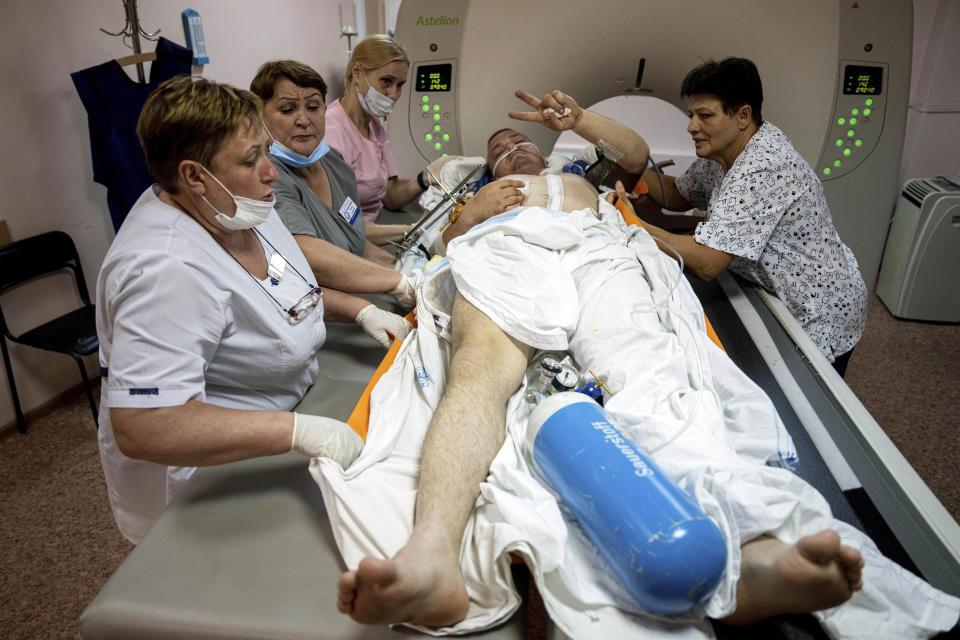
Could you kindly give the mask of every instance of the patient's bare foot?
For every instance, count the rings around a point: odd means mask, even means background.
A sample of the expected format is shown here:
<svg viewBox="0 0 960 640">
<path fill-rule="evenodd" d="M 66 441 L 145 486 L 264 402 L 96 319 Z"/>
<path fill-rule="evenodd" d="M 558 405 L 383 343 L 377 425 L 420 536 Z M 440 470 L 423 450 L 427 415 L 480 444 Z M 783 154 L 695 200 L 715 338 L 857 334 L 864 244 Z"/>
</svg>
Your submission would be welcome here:
<svg viewBox="0 0 960 640">
<path fill-rule="evenodd" d="M 722 622 L 735 625 L 748 624 L 779 614 L 804 613 L 830 608 L 847 601 L 862 585 L 863 556 L 855 549 L 842 545 L 838 534 L 830 529 L 799 539 L 795 545 L 789 545 L 774 538 L 762 537 L 742 545 L 741 574 L 737 589 L 737 610 Z"/>
<path fill-rule="evenodd" d="M 469 608 L 469 600 L 460 572 L 458 555 L 459 547 L 442 542 L 442 537 L 429 532 L 415 534 L 393 559 L 385 560 L 368 557 L 363 559 L 356 570 L 343 573 L 338 584 L 338 609 L 358 622 L 370 624 L 382 624 L 406 622 L 423 626 L 438 627 L 455 624 L 465 617 Z"/>
</svg>

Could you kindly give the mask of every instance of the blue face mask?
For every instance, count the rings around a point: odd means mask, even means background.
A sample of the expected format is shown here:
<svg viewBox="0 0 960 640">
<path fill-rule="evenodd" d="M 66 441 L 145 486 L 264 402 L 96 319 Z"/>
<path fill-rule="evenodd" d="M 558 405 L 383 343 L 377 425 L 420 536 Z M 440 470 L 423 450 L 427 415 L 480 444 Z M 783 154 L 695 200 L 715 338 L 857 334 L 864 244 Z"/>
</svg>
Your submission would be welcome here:
<svg viewBox="0 0 960 640">
<path fill-rule="evenodd" d="M 268 152 L 288 166 L 303 168 L 313 165 L 329 152 L 330 147 L 324 138 L 309 156 L 304 156 L 290 149 L 275 139 Z"/>
</svg>

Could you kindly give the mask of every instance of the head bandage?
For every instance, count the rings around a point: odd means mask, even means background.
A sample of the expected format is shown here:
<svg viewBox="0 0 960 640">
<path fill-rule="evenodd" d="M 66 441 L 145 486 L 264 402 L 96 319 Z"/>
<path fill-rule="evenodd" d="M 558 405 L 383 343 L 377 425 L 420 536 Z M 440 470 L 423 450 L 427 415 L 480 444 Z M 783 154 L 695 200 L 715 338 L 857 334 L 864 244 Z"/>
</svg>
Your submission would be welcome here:
<svg viewBox="0 0 960 640">
<path fill-rule="evenodd" d="M 491 169 L 491 175 L 495 176 L 497 167 L 502 160 L 522 146 L 529 146 L 534 148 L 541 157 L 543 157 L 543 155 L 539 148 L 533 142 L 523 141 L 515 144 L 497 157 Z"/>
</svg>

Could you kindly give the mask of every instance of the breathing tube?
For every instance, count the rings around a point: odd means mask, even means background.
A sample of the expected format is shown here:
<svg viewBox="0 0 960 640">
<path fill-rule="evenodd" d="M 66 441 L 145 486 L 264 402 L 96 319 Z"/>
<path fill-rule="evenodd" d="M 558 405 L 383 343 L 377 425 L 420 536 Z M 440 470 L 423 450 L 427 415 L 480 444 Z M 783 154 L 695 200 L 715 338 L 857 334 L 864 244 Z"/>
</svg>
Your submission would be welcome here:
<svg viewBox="0 0 960 640">
<path fill-rule="evenodd" d="M 532 142 L 523 141 L 525 142 L 518 142 L 498 156 L 493 165 L 490 171 L 491 176 L 495 176 L 497 167 L 501 161 L 521 147 L 528 146 L 534 148 L 541 157 L 544 157 L 542 152 L 537 145 Z"/>
</svg>

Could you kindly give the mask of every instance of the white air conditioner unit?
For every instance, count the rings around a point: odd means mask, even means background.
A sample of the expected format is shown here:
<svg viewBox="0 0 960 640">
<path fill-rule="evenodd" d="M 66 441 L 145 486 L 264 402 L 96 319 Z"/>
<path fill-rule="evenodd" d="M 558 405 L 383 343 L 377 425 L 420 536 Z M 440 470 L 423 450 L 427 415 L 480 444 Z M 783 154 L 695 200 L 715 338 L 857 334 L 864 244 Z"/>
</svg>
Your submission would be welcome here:
<svg viewBox="0 0 960 640">
<path fill-rule="evenodd" d="M 905 319 L 950 322 L 960 322 L 960 181 L 945 175 L 929 178 L 908 180 L 901 195 L 892 221 L 883 256 L 876 290 L 878 295 L 893 315 Z"/>
</svg>

